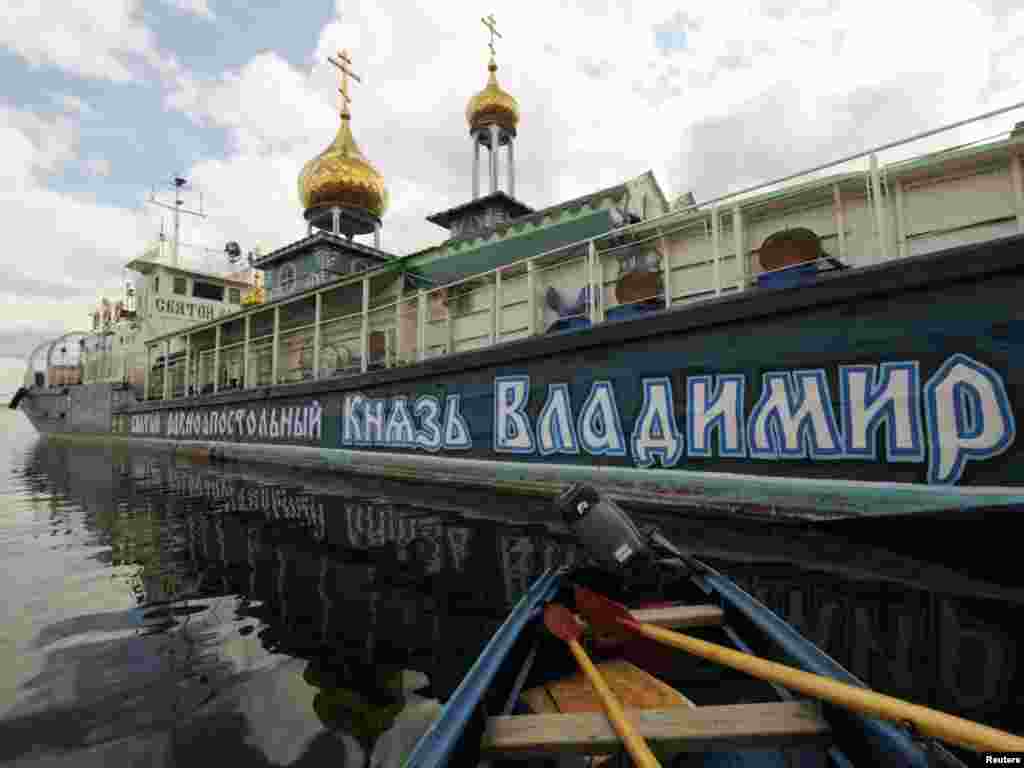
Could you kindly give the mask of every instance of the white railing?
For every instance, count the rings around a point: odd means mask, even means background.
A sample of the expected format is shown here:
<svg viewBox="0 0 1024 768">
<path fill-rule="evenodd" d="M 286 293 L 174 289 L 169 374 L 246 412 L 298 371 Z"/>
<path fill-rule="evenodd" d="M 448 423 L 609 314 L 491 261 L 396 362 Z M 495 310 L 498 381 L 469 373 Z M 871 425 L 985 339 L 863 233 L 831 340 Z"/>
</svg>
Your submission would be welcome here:
<svg viewBox="0 0 1024 768">
<path fill-rule="evenodd" d="M 1024 230 L 1024 175 L 1018 155 L 1006 152 L 997 175 L 956 187 L 964 168 L 944 175 L 942 162 L 980 146 L 981 139 L 966 140 L 951 148 L 881 165 L 878 154 L 1023 107 L 1021 103 L 705 201 L 586 240 L 566 245 L 370 308 L 370 272 L 363 279 L 362 310 L 338 317 L 321 318 L 321 299 L 351 284 L 323 286 L 315 295 L 316 315 L 313 323 L 281 330 L 242 342 L 248 364 L 240 385 L 250 387 L 352 375 L 379 368 L 409 365 L 433 357 L 468 351 L 544 333 L 594 325 L 648 311 L 670 309 L 749 288 L 774 274 L 870 265 L 949 245 L 950 238 L 973 242 Z M 772 232 L 796 226 L 812 227 L 828 255 L 813 261 L 766 270 L 759 265 L 759 242 Z M 929 165 L 931 180 L 921 181 L 913 174 L 921 165 Z M 218 366 L 236 358 L 226 352 L 239 345 L 222 346 Z M 948 181 L 948 189 L 936 198 L 932 184 Z M 843 173 L 822 177 L 820 172 L 844 165 Z M 780 184 L 802 178 L 807 182 L 779 188 Z M 306 277 L 319 285 L 322 274 Z M 943 220 L 946 207 L 954 221 Z M 1013 209 L 1000 209 L 1011 198 Z M 942 220 L 937 228 L 929 218 Z"/>
</svg>

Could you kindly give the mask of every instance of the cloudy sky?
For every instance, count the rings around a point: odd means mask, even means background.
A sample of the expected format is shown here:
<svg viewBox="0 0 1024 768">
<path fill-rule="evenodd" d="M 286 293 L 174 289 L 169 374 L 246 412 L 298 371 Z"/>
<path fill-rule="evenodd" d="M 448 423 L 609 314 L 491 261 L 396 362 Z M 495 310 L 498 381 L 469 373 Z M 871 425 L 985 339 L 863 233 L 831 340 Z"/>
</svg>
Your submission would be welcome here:
<svg viewBox="0 0 1024 768">
<path fill-rule="evenodd" d="M 392 204 L 385 216 L 384 247 L 399 254 L 442 240 L 444 233 L 423 217 L 467 200 L 471 149 L 464 117 L 465 102 L 485 83 L 487 51 L 480 15 L 494 11 L 504 38 L 498 41 L 499 80 L 519 101 L 522 113 L 517 153 L 517 196 L 539 208 L 653 169 L 670 198 L 690 189 L 700 199 L 1024 99 L 1024 10 L 999 0 L 901 3 L 866 0 L 693 0 L 685 4 L 650 0 L 544 0 L 482 6 L 417 0 L 304 0 L 298 4 L 253 0 L 24 0 L 8 5 L 0 29 L 0 139 L 5 161 L 0 180 L 6 245 L 2 253 L 0 356 L 25 354 L 39 337 L 83 327 L 99 295 L 116 296 L 126 262 L 160 231 L 161 211 L 144 203 L 153 188 L 179 174 L 191 179 L 209 217 L 184 227 L 185 242 L 219 251 L 228 239 L 272 249 L 304 234 L 295 181 L 302 164 L 329 143 L 337 126 L 336 73 L 325 56 L 347 46 L 364 84 L 354 86 L 353 128 L 361 147 L 387 178 Z M 226 267 L 221 257 L 192 246 L 183 252 L 196 265 Z M 1006 129 L 1023 115 L 1015 113 L 983 129 Z"/>
</svg>

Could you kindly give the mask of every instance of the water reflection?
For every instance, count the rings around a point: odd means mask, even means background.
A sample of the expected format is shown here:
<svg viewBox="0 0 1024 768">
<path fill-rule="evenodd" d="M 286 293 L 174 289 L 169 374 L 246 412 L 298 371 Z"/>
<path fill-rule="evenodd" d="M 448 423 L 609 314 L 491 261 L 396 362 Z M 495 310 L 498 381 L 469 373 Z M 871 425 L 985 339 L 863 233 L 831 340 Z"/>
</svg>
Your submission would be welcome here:
<svg viewBox="0 0 1024 768">
<path fill-rule="evenodd" d="M 0 760 L 58 752 L 76 765 L 128 765 L 140 753 L 154 764 L 229 759 L 238 766 L 363 765 L 375 752 L 380 765 L 399 754 L 411 726 L 435 713 L 519 595 L 549 564 L 577 561 L 581 554 L 542 500 L 258 468 L 176 464 L 168 457 L 41 440 L 28 453 L 16 480 L 18 493 L 46 514 L 48 534 L 67 539 L 50 581 L 16 585 L 33 608 L 11 634 L 28 640 L 10 643 L 33 671 L 17 674 L 17 692 L 0 710 Z M 880 689 L 1016 731 L 1024 730 L 1017 702 L 1023 692 L 1015 616 L 1024 600 L 1021 584 L 972 578 L 969 561 L 941 564 L 827 531 L 640 513 L 638 523 L 657 523 L 672 540 L 722 568 L 858 675 Z M 113 582 L 130 600 L 109 597 Z"/>
<path fill-rule="evenodd" d="M 328 754 L 334 766 L 344 752 L 356 766 L 375 753 L 399 757 L 402 725 L 428 717 L 458 683 L 476 653 L 501 622 L 509 606 L 547 566 L 577 559 L 578 551 L 548 515 L 546 523 L 519 509 L 520 524 L 374 497 L 311 491 L 303 485 L 269 483 L 258 475 L 226 474 L 213 467 L 177 466 L 164 458 L 41 442 L 29 459 L 22 479 L 30 493 L 76 500 L 92 544 L 105 547 L 97 557 L 131 587 L 138 607 L 115 614 L 80 617 L 41 628 L 35 645 L 46 650 L 43 674 L 24 681 L 21 688 L 37 693 L 21 700 L 0 730 L 14 726 L 26 739 L 0 747 L 0 758 L 22 755 L 31 747 L 70 749 L 154 731 L 169 732 L 166 748 L 180 761 L 187 760 L 195 744 L 253 765 L 313 764 Z M 56 671 L 87 665 L 110 684 L 78 678 L 63 707 L 43 701 L 59 684 Z M 106 632 L 128 630 L 130 634 L 89 644 L 88 637 L 101 624 Z M 121 661 L 126 656 L 148 667 L 149 675 Z M 77 727 L 58 736 L 52 726 L 74 722 Z"/>
</svg>

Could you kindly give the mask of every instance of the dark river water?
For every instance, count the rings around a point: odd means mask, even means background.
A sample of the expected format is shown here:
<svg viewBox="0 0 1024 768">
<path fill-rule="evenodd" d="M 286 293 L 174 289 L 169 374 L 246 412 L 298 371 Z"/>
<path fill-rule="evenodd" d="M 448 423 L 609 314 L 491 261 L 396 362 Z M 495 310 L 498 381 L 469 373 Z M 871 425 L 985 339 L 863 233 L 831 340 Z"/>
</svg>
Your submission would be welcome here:
<svg viewBox="0 0 1024 768">
<path fill-rule="evenodd" d="M 188 463 L 160 454 L 38 439 L 22 415 L 3 409 L 0 426 L 0 549 L 4 577 L 0 629 L 0 762 L 21 766 L 232 766 L 353 766 L 393 764 L 396 713 L 434 710 L 451 692 L 510 606 L 547 566 L 578 561 L 582 555 L 543 499 L 256 468 Z M 721 568 L 876 689 L 1019 733 L 1024 731 L 1024 679 L 1020 649 L 1024 581 L 1019 566 L 1019 524 L 1011 513 L 965 518 L 798 527 L 685 516 L 636 515 L 641 523 L 656 523 L 675 544 Z"/>
</svg>

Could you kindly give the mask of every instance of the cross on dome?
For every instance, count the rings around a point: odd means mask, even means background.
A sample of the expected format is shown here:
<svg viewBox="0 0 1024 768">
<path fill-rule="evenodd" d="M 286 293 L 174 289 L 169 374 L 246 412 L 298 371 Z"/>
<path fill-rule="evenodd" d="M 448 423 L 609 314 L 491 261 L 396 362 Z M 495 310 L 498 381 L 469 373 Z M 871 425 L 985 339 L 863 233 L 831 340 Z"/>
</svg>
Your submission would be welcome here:
<svg viewBox="0 0 1024 768">
<path fill-rule="evenodd" d="M 352 62 L 348 50 L 343 50 L 338 52 L 338 59 L 328 57 L 329 62 L 340 70 L 341 86 L 338 90 L 342 97 L 342 114 L 347 116 L 349 104 L 351 100 L 348 91 L 348 78 L 350 77 L 358 83 L 362 82 L 360 77 L 351 69 Z"/>
<path fill-rule="evenodd" d="M 490 38 L 489 47 L 492 57 L 495 55 L 494 43 L 495 36 L 501 39 L 501 35 L 497 30 L 496 21 L 492 12 L 488 17 L 484 17 L 480 20 L 490 30 Z"/>
</svg>

